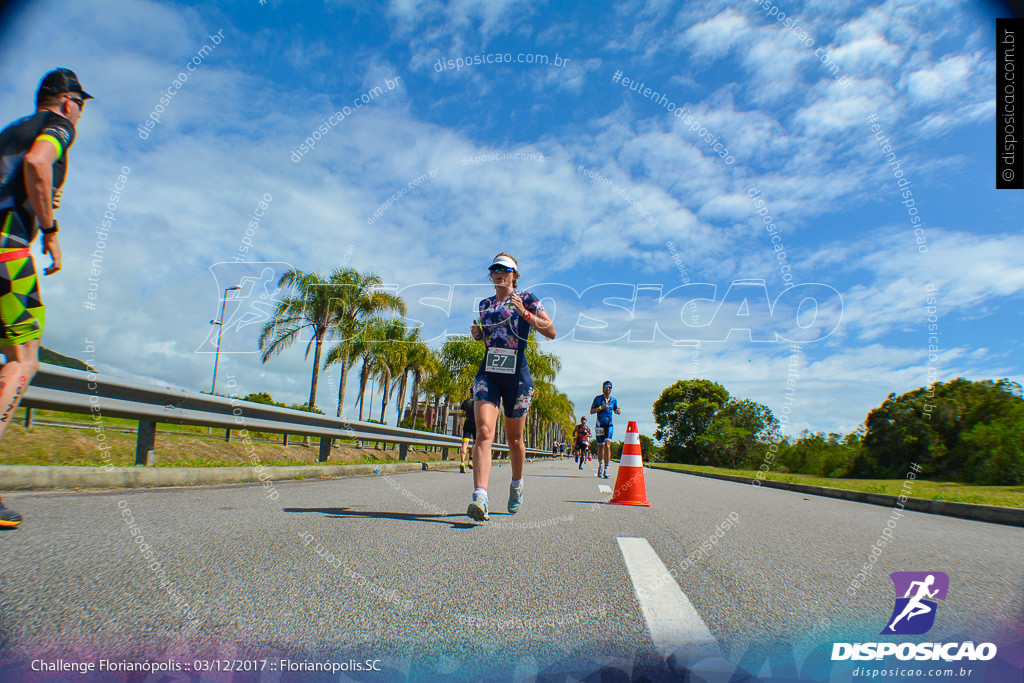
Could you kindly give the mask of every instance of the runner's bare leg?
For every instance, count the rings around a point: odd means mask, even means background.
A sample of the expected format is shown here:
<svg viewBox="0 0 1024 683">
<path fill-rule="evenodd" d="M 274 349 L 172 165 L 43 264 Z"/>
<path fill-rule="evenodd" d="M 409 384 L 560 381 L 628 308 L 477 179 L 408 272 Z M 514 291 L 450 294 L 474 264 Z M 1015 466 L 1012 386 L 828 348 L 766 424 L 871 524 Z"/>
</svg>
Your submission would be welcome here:
<svg viewBox="0 0 1024 683">
<path fill-rule="evenodd" d="M 505 429 L 509 448 L 512 473 L 512 480 L 523 479 L 525 463 L 525 445 L 523 437 L 523 433 L 526 420 L 526 415 L 521 418 L 506 418 L 505 423 Z"/>
<path fill-rule="evenodd" d="M 38 354 L 40 339 L 34 339 L 20 345 L 0 348 L 7 361 L 0 369 L 0 438 L 2 438 L 7 427 L 13 419 L 14 413 L 39 367 Z"/>
<path fill-rule="evenodd" d="M 487 489 L 492 459 L 492 449 L 498 412 L 498 406 L 486 401 L 475 401 L 474 410 L 476 421 L 476 436 L 472 453 L 474 481 L 475 488 Z"/>
</svg>

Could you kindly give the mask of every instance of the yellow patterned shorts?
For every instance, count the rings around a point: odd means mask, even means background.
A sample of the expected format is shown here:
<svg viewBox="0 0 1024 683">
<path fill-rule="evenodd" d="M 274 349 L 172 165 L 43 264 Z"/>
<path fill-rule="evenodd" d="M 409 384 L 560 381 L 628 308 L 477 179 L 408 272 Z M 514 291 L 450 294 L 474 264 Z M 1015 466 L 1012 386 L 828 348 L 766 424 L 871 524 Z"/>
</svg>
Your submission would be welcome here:
<svg viewBox="0 0 1024 683">
<path fill-rule="evenodd" d="M 45 307 L 41 301 L 38 285 L 38 280 L 33 260 L 27 247 L 22 249 L 0 249 L 0 346 L 16 346 L 41 337 L 45 321 Z"/>
</svg>

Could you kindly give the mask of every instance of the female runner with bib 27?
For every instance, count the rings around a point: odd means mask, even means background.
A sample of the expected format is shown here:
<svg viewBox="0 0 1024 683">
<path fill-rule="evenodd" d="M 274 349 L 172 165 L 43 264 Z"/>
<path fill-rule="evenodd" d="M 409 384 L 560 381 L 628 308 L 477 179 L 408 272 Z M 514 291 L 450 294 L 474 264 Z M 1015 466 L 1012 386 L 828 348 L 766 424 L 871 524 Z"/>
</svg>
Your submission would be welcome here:
<svg viewBox="0 0 1024 683">
<path fill-rule="evenodd" d="M 486 355 L 473 383 L 474 411 L 477 425 L 476 440 L 473 450 L 474 476 L 473 499 L 467 510 L 467 515 L 477 521 L 489 520 L 487 488 L 491 466 L 491 452 L 495 434 L 499 406 L 503 407 L 512 474 L 508 505 L 509 515 L 519 511 L 523 497 L 523 482 L 525 459 L 523 432 L 534 389 L 526 357 L 527 339 L 532 328 L 550 340 L 557 334 L 552 322 L 535 294 L 517 289 L 518 264 L 509 254 L 502 252 L 495 257 L 488 269 L 496 294 L 479 302 L 479 319 L 470 327 L 473 339 L 485 341 Z"/>
</svg>

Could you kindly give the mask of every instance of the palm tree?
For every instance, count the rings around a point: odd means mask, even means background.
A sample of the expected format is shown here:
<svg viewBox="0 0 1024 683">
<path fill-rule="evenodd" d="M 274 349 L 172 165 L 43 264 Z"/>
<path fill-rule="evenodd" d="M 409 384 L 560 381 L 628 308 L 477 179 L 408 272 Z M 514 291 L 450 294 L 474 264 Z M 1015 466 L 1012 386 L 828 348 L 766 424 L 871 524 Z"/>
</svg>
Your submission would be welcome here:
<svg viewBox="0 0 1024 683">
<path fill-rule="evenodd" d="M 440 359 L 445 368 L 450 379 L 450 390 L 454 398 L 459 399 L 463 398 L 470 392 L 473 381 L 483 361 L 486 350 L 484 344 L 464 335 L 447 337 L 440 351 Z"/>
<path fill-rule="evenodd" d="M 395 381 L 399 389 L 399 398 L 397 404 L 397 412 L 396 425 L 401 425 L 408 383 L 409 372 L 416 373 L 415 385 L 414 390 L 418 390 L 418 382 L 422 377 L 423 368 L 430 355 L 430 349 L 421 341 L 421 333 L 419 328 L 414 328 L 408 331 L 404 340 L 405 348 L 405 363 L 398 377 Z"/>
<path fill-rule="evenodd" d="M 553 381 L 562 367 L 558 356 L 541 351 L 535 337 L 530 336 L 526 351 L 527 360 L 534 383 L 535 391 L 526 432 L 533 447 L 537 447 L 541 437 L 541 426 L 554 420 L 563 421 L 565 417 L 564 412 L 565 404 L 558 399 L 559 393 Z M 570 412 L 568 416 L 570 423 L 573 419 Z"/>
<path fill-rule="evenodd" d="M 377 374 L 381 391 L 381 408 L 380 419 L 381 423 L 385 422 L 386 409 L 395 387 L 392 382 L 396 375 L 404 370 L 406 364 L 407 346 L 405 342 L 407 331 L 405 324 L 401 320 L 393 319 L 384 324 L 382 339 L 378 343 L 378 351 Z"/>
<path fill-rule="evenodd" d="M 354 353 L 354 345 L 368 327 L 370 320 L 385 313 L 398 313 L 405 315 L 407 309 L 404 301 L 395 294 L 378 289 L 384 282 L 376 273 L 363 273 L 351 268 L 339 268 L 333 272 L 330 279 L 331 291 L 336 308 L 335 329 L 341 341 L 329 350 L 324 367 L 341 362 L 337 416 L 341 417 L 343 413 L 343 404 L 347 381 L 347 375 L 359 354 Z"/>
<path fill-rule="evenodd" d="M 290 269 L 281 276 L 278 287 L 294 287 L 295 294 L 284 298 L 277 304 L 273 317 L 264 327 L 259 339 L 259 348 L 263 351 L 262 362 L 266 363 L 269 358 L 279 354 L 297 340 L 305 329 L 312 333 L 303 357 L 307 359 L 311 349 L 315 350 L 308 407 L 315 407 L 316 394 L 322 347 L 326 338 L 331 336 L 336 314 L 328 283 L 316 273 L 306 273 L 296 269 Z"/>
<path fill-rule="evenodd" d="M 442 397 L 453 395 L 454 383 L 450 369 L 444 361 L 443 356 L 440 352 L 434 352 L 435 361 L 433 370 L 423 381 L 421 386 L 432 398 L 435 420 L 433 431 L 438 431 L 438 424 L 443 421 L 438 419 L 440 404 Z"/>
<path fill-rule="evenodd" d="M 571 433 L 574 427 L 575 421 L 575 411 L 574 404 L 565 393 L 559 392 L 554 399 L 555 411 L 554 424 L 560 427 L 562 438 Z"/>
<path fill-rule="evenodd" d="M 446 400 L 439 421 L 446 428 L 449 407 L 457 404 L 470 393 L 473 379 L 484 358 L 484 345 L 468 336 L 449 336 L 436 354 L 437 363 L 433 372 L 425 379 L 424 386 L 434 397 L 435 414 L 442 398 Z"/>
<path fill-rule="evenodd" d="M 536 384 L 538 381 L 545 382 L 553 382 L 557 374 L 561 369 L 561 361 L 556 355 L 543 352 L 539 347 L 535 337 L 531 336 L 528 341 L 526 352 L 527 360 L 530 370 L 531 376 Z"/>
<path fill-rule="evenodd" d="M 360 388 L 358 402 L 360 406 L 360 420 L 362 420 L 366 389 L 372 385 L 374 380 L 378 380 L 376 385 L 381 391 L 384 408 L 391 396 L 390 386 L 393 376 L 405 366 L 405 348 L 403 342 L 406 335 L 405 323 L 398 319 L 377 318 L 370 319 L 358 338 L 353 341 L 352 348 L 355 357 L 363 360 L 360 375 Z"/>
<path fill-rule="evenodd" d="M 356 402 L 359 407 L 359 421 L 363 421 L 364 399 L 367 386 L 374 372 L 372 367 L 375 361 L 376 343 L 383 323 L 382 319 L 374 318 L 368 322 L 360 332 L 359 336 L 352 341 L 351 350 L 353 360 L 362 359 L 362 364 L 359 377 L 359 390 Z"/>
<path fill-rule="evenodd" d="M 439 366 L 439 362 L 433 351 L 424 345 L 419 349 L 415 345 L 409 356 L 409 368 L 413 375 L 413 383 L 411 401 L 411 406 L 413 417 L 412 429 L 416 429 L 417 414 L 421 384 L 436 371 Z"/>
<path fill-rule="evenodd" d="M 574 420 L 573 404 L 564 393 L 558 391 L 554 385 L 543 381 L 539 382 L 535 381 L 535 391 L 530 413 L 531 428 L 530 432 L 535 448 L 539 444 L 547 444 L 552 438 L 555 425 L 562 426 L 562 433 L 570 433 Z"/>
</svg>

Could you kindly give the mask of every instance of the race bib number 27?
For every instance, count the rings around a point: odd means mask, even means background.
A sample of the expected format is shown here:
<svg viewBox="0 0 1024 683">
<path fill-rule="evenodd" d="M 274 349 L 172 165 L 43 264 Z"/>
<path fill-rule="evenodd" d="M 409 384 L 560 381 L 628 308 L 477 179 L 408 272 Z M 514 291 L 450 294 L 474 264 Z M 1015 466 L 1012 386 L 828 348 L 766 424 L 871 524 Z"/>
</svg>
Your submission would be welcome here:
<svg viewBox="0 0 1024 683">
<path fill-rule="evenodd" d="M 486 371 L 501 374 L 514 374 L 516 370 L 516 350 L 512 349 L 494 348 L 488 348 L 486 356 Z"/>
</svg>

